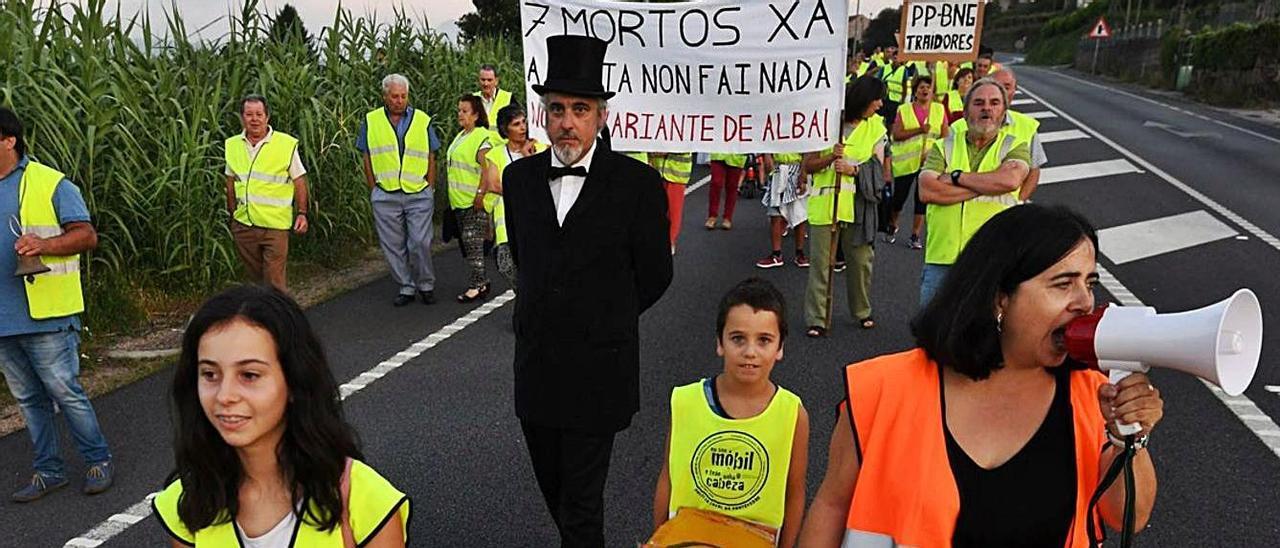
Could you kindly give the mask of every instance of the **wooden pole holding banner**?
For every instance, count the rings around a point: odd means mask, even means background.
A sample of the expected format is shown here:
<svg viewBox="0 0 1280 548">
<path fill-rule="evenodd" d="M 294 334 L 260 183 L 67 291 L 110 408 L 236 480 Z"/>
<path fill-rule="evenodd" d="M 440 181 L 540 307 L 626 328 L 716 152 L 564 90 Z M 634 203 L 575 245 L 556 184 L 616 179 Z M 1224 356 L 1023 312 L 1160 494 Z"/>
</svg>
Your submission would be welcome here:
<svg viewBox="0 0 1280 548">
<path fill-rule="evenodd" d="M 837 170 L 835 174 L 835 181 L 832 211 L 831 237 L 828 253 L 827 291 L 826 295 L 824 329 L 829 333 L 832 324 L 833 308 L 835 266 L 839 241 L 839 229 L 838 210 L 842 174 Z M 836 145 L 842 147 L 841 158 L 836 161 L 843 160 L 843 137 Z"/>
</svg>

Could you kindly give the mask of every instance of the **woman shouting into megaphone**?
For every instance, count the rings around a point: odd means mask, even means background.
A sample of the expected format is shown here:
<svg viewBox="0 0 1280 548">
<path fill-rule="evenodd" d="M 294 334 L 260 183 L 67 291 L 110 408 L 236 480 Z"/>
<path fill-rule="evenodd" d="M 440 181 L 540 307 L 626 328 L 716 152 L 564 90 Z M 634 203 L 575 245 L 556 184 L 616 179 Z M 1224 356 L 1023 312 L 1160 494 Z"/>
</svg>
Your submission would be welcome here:
<svg viewBox="0 0 1280 548">
<path fill-rule="evenodd" d="M 987 222 L 966 246 L 935 297 L 911 323 L 918 348 L 849 365 L 844 371 L 847 396 L 832 436 L 826 475 L 807 516 L 799 545 L 811 547 L 910 546 L 1091 546 L 1090 538 L 1102 536 L 1101 522 L 1118 531 L 1125 523 L 1126 498 L 1132 502 L 1132 530 L 1142 530 L 1150 515 L 1157 489 L 1155 469 L 1145 447 L 1146 437 L 1163 417 L 1163 400 L 1144 374 L 1135 374 L 1112 386 L 1102 374 L 1068 358 L 1064 335 L 1067 323 L 1094 310 L 1097 232 L 1082 216 L 1065 208 L 1026 205 L 1008 209 Z M 1130 440 L 1133 476 L 1132 489 L 1117 481 L 1099 492 L 1100 483 L 1126 448 L 1115 421 L 1141 424 L 1140 438 Z"/>
</svg>

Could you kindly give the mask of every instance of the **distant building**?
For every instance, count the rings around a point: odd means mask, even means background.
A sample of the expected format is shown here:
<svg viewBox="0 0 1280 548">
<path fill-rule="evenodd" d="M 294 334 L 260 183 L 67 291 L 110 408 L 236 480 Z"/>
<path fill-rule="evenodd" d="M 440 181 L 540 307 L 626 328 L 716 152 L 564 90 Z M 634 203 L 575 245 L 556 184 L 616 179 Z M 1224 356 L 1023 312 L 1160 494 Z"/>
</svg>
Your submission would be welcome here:
<svg viewBox="0 0 1280 548">
<path fill-rule="evenodd" d="M 865 33 L 870 24 L 871 19 L 865 15 L 857 14 L 848 17 L 848 38 L 851 40 L 859 40 Z"/>
</svg>

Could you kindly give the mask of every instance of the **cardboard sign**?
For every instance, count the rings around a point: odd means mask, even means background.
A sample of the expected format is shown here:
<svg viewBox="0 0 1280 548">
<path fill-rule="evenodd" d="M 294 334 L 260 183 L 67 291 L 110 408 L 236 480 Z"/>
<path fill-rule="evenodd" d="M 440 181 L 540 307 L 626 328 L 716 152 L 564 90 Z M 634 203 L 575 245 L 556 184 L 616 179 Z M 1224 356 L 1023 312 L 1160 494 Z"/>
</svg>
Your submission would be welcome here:
<svg viewBox="0 0 1280 548">
<path fill-rule="evenodd" d="M 547 75 L 547 37 L 558 35 L 588 35 L 609 42 L 602 78 L 604 88 L 618 94 L 610 100 L 607 122 L 614 150 L 655 152 L 780 153 L 821 150 L 837 141 L 843 102 L 848 9 L 847 0 L 715 0 L 651 4 L 602 0 L 524 0 L 520 4 L 529 131 L 531 136 L 546 143 L 545 119 L 539 95 L 531 89 Z"/>
<path fill-rule="evenodd" d="M 983 0 L 906 0 L 901 9 L 901 16 L 898 59 L 910 60 L 963 62 L 976 60 L 979 48 L 983 22 L 984 6 Z"/>
</svg>

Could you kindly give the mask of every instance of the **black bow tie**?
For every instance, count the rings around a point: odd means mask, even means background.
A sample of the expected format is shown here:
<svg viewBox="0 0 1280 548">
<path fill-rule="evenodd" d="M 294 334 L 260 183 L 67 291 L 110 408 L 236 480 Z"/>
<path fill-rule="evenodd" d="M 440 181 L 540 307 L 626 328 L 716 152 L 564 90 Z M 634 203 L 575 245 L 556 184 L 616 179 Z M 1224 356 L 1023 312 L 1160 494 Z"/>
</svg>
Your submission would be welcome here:
<svg viewBox="0 0 1280 548">
<path fill-rule="evenodd" d="M 549 172 L 549 179 L 553 180 L 561 177 L 573 175 L 574 176 L 586 177 L 588 173 L 587 169 L 581 166 L 569 167 L 561 167 L 551 166 Z"/>
</svg>

